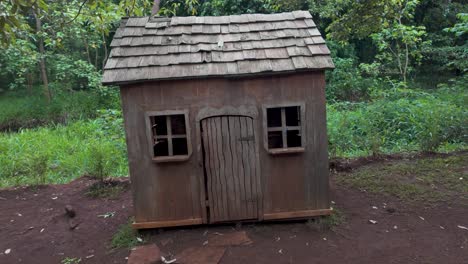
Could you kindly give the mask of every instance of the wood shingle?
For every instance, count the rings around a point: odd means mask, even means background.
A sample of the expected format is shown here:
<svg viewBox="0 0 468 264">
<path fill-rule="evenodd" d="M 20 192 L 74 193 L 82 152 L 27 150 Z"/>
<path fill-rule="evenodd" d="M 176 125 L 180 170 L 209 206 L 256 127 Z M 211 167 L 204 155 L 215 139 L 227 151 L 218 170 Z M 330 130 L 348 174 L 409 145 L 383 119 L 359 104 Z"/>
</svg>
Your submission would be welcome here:
<svg viewBox="0 0 468 264">
<path fill-rule="evenodd" d="M 138 82 L 148 80 L 191 78 L 214 76 L 236 76 L 256 74 L 266 74 L 270 72 L 284 72 L 325 69 L 329 69 L 334 67 L 330 57 L 330 52 L 308 11 L 295 11 L 290 13 L 270 14 L 256 14 L 210 17 L 132 17 L 122 20 L 121 27 L 117 30 L 111 43 L 112 49 L 104 69 L 103 84 L 114 84 Z"/>
</svg>

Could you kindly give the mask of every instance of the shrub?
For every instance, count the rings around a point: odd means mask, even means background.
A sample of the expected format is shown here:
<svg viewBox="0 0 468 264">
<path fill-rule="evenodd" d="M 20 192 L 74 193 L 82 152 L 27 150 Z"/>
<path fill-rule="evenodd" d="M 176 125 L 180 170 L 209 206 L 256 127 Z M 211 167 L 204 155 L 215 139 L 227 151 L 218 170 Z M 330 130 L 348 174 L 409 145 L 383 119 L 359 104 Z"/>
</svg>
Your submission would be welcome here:
<svg viewBox="0 0 468 264">
<path fill-rule="evenodd" d="M 376 154 L 381 151 L 386 152 L 415 151 L 419 150 L 428 151 L 437 151 L 440 147 L 455 144 L 463 148 L 467 142 L 467 112 L 464 107 L 456 103 L 458 94 L 447 95 L 443 90 L 432 94 L 418 91 L 400 89 L 392 91 L 387 91 L 375 98 L 373 102 L 365 103 L 337 103 L 328 105 L 328 131 L 331 153 L 340 156 L 350 156 Z"/>
</svg>

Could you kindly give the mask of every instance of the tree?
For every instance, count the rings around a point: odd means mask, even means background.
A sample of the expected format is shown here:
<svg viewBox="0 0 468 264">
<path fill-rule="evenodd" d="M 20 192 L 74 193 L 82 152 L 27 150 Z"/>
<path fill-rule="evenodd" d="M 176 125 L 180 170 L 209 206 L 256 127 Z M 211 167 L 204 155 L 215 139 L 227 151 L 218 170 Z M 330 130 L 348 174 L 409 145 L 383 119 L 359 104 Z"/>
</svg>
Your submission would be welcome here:
<svg viewBox="0 0 468 264">
<path fill-rule="evenodd" d="M 413 66 L 417 65 L 421 62 L 422 56 L 422 49 L 424 45 L 430 44 L 422 39 L 426 34 L 425 27 L 405 24 L 414 17 L 414 11 L 420 0 L 389 0 L 389 5 L 385 6 L 382 22 L 382 28 L 380 32 L 370 35 L 378 48 L 379 52 L 377 58 L 382 64 L 385 71 L 391 74 L 396 72 L 405 84 L 407 81 L 408 75 Z"/>
</svg>

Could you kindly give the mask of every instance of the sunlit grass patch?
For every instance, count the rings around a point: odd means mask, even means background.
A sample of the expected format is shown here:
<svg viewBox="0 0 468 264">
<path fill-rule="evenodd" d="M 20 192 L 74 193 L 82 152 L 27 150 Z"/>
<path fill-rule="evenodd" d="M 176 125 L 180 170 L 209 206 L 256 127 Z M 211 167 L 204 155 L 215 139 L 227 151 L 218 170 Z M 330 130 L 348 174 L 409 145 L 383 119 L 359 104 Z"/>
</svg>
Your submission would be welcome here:
<svg viewBox="0 0 468 264">
<path fill-rule="evenodd" d="M 452 198 L 468 199 L 468 182 L 467 171 L 468 167 L 467 163 L 468 157 L 467 153 L 460 154 L 448 157 L 426 158 L 415 160 L 409 160 L 393 161 L 369 165 L 358 169 L 354 172 L 349 174 L 343 173 L 338 174 L 336 179 L 339 184 L 356 188 L 373 193 L 395 196 L 403 200 L 410 201 L 421 201 L 429 203 L 448 200 Z"/>
</svg>

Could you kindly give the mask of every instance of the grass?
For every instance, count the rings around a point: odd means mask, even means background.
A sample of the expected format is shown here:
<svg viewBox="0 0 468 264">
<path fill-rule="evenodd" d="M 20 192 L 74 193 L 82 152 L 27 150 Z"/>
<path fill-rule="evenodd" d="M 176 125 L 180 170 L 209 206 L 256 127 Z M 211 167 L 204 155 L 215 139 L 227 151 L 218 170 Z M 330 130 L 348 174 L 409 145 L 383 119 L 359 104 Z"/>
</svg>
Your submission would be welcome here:
<svg viewBox="0 0 468 264">
<path fill-rule="evenodd" d="M 16 131 L 22 128 L 32 128 L 40 126 L 61 123 L 67 123 L 75 120 L 96 117 L 96 111 L 101 105 L 96 94 L 88 92 L 80 92 L 69 92 L 57 95 L 53 99 L 52 103 L 48 104 L 41 94 L 36 94 L 28 95 L 13 93 L 0 95 L 0 131 L 4 131 L 9 130 Z"/>
<path fill-rule="evenodd" d="M 327 120 L 330 155 L 334 157 L 347 157 L 366 156 L 384 153 L 412 152 L 425 151 L 449 152 L 462 149 L 466 149 L 468 141 L 468 112 L 465 106 L 468 94 L 463 90 L 441 89 L 435 92 L 429 93 L 425 91 L 410 89 L 400 89 L 389 91 L 381 91 L 373 97 L 372 101 L 356 103 L 342 102 L 327 105 Z"/>
<path fill-rule="evenodd" d="M 131 225 L 132 221 L 131 219 L 129 222 L 119 227 L 118 231 L 113 235 L 111 242 L 111 246 L 113 249 L 124 248 L 130 249 L 130 248 L 134 247 L 139 243 L 137 235 L 138 235 L 137 231 L 133 229 Z"/>
<path fill-rule="evenodd" d="M 92 121 L 79 121 L 69 125 L 58 125 L 51 127 L 28 130 L 23 130 L 17 133 L 0 133 L 0 188 L 23 185 L 34 185 L 40 183 L 66 183 L 83 175 L 95 175 L 95 158 L 93 154 L 98 147 L 100 153 L 103 153 L 102 162 L 107 176 L 127 176 L 128 172 L 124 137 L 111 131 L 101 119 Z"/>
<path fill-rule="evenodd" d="M 330 230 L 335 231 L 336 227 L 337 227 L 342 224 L 345 223 L 346 219 L 344 213 L 338 208 L 334 207 L 333 209 L 333 213 L 332 214 L 328 216 L 318 217 L 314 219 L 312 219 L 307 222 L 307 226 L 312 229 L 319 230 L 319 231 L 324 230 Z"/>
<path fill-rule="evenodd" d="M 72 258 L 68 257 L 64 259 L 61 262 L 61 264 L 77 264 L 81 263 L 81 258 Z"/>
<path fill-rule="evenodd" d="M 99 181 L 94 184 L 90 186 L 90 187 L 86 193 L 87 196 L 93 198 L 101 198 L 114 199 L 118 198 L 120 194 L 126 190 L 127 186 L 122 183 L 117 182 L 113 181 Z"/>
<path fill-rule="evenodd" d="M 468 155 L 466 152 L 461 154 L 448 157 L 428 158 L 424 158 L 416 160 L 407 160 L 386 162 L 363 167 L 350 174 L 341 173 L 337 175 L 337 180 L 338 184 L 360 189 L 368 192 L 398 197 L 400 200 L 409 201 L 431 203 L 456 199 L 468 200 L 468 183 L 467 166 Z"/>
<path fill-rule="evenodd" d="M 327 117 L 330 157 L 355 157 L 386 153 L 430 151 L 445 152 L 466 149 L 468 141 L 468 112 L 464 104 L 467 98 L 465 91 L 441 89 L 433 94 L 423 91 L 405 89 L 383 92 L 373 97 L 372 101 L 363 103 L 334 103 L 327 106 Z M 114 110 L 97 111 L 90 106 L 98 118 L 92 120 L 82 119 L 65 125 L 61 124 L 32 129 L 22 129 L 15 133 L 0 133 L 0 188 L 22 185 L 33 185 L 66 183 L 85 174 L 102 178 L 109 176 L 128 176 L 127 159 L 123 122 L 120 111 Z M 28 111 L 27 103 L 21 104 L 16 111 L 13 103 L 2 97 L 0 101 L 0 109 L 6 108 L 9 115 L 0 110 L 0 124 L 3 116 L 34 115 Z M 386 188 L 405 188 L 408 195 L 421 193 L 419 186 L 393 186 L 388 182 Z M 78 116 L 80 108 L 76 108 L 73 115 Z"/>
</svg>

